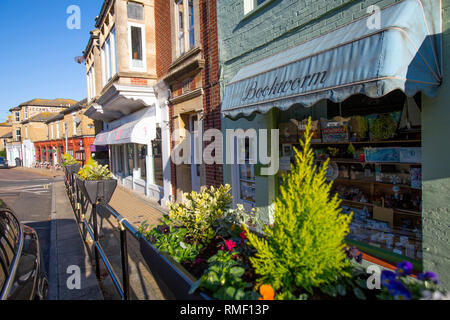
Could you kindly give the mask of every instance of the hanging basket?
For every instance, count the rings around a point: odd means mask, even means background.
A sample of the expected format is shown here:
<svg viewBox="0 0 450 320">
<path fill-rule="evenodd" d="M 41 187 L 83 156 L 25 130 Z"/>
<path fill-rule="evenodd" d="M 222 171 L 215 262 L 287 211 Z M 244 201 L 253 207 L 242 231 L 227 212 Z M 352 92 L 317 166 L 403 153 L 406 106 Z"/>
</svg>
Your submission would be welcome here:
<svg viewBox="0 0 450 320">
<path fill-rule="evenodd" d="M 67 165 L 63 166 L 65 169 L 65 174 L 67 181 L 72 175 L 72 174 L 76 173 L 80 170 L 81 166 L 81 164 L 77 163 L 79 164 Z"/>
</svg>

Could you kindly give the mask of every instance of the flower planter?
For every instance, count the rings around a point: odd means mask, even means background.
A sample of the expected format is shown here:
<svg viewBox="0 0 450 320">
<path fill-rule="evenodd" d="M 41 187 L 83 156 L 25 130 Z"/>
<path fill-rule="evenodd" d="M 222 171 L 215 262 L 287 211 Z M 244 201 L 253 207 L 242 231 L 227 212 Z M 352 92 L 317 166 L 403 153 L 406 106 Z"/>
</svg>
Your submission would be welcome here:
<svg viewBox="0 0 450 320">
<path fill-rule="evenodd" d="M 206 294 L 200 293 L 189 294 L 189 290 L 196 279 L 183 268 L 180 264 L 175 261 L 168 255 L 155 248 L 149 241 L 144 238 L 140 238 L 140 250 L 155 279 L 164 295 L 167 299 L 174 300 L 211 300 Z"/>
<path fill-rule="evenodd" d="M 70 178 L 74 173 L 78 173 L 81 167 L 81 164 L 75 164 L 71 165 L 66 165 L 64 166 L 65 170 L 65 173 L 66 179 L 70 179 Z"/>
<path fill-rule="evenodd" d="M 87 198 L 91 204 L 108 204 L 111 199 L 114 192 L 117 186 L 117 179 L 103 180 L 95 180 L 97 181 L 84 180 L 80 179 L 77 175 L 76 181 L 78 186 Z"/>
</svg>

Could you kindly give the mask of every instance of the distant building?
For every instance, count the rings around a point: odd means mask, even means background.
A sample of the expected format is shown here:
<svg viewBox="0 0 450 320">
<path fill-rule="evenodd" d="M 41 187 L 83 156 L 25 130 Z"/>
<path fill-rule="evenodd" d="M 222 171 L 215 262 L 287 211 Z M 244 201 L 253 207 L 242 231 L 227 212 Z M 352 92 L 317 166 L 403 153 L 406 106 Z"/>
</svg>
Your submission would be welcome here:
<svg viewBox="0 0 450 320">
<path fill-rule="evenodd" d="M 69 154 L 84 164 L 87 159 L 91 156 L 91 148 L 94 141 L 95 133 L 94 121 L 85 116 L 87 98 L 64 110 L 49 118 L 45 122 L 45 137 L 33 141 L 36 155 L 36 162 L 47 162 L 52 164 L 61 163 L 65 153 Z"/>
<path fill-rule="evenodd" d="M 0 123 L 0 151 L 4 151 L 6 148 L 6 144 L 10 136 L 12 137 L 12 125 L 7 122 L 3 123 Z"/>
<path fill-rule="evenodd" d="M 30 139 L 36 128 L 38 133 L 42 128 L 42 124 L 46 117 L 51 117 L 52 115 L 76 104 L 76 100 L 66 99 L 56 99 L 52 100 L 48 99 L 33 99 L 33 100 L 25 102 L 16 107 L 10 109 L 12 119 L 11 120 L 11 125 L 12 137 L 6 146 L 7 154 L 7 159 L 10 165 L 22 165 L 31 166 L 35 160 L 34 159 L 34 148 L 33 143 Z M 27 124 L 25 128 L 23 124 Z"/>
</svg>

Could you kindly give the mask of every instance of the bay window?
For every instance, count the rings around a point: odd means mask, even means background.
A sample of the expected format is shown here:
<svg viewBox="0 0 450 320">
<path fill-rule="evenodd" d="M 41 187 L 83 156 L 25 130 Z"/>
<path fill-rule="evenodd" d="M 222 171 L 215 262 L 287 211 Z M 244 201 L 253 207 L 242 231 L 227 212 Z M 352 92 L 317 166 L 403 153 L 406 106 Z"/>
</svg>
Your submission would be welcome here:
<svg viewBox="0 0 450 320">
<path fill-rule="evenodd" d="M 115 41 L 116 35 L 115 28 L 112 28 L 105 42 L 102 47 L 101 52 L 102 59 L 103 77 L 103 85 L 107 84 L 117 72 L 117 67 L 116 50 Z"/>
<path fill-rule="evenodd" d="M 88 96 L 88 100 L 90 100 L 94 98 L 96 94 L 95 83 L 95 65 L 93 64 L 89 70 L 87 76 L 87 82 Z"/>
</svg>

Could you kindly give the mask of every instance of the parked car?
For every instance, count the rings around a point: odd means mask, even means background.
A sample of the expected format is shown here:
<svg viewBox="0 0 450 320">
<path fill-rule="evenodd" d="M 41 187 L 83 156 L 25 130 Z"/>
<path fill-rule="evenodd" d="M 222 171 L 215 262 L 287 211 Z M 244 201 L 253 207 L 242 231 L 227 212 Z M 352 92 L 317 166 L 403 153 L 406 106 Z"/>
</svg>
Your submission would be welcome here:
<svg viewBox="0 0 450 320">
<path fill-rule="evenodd" d="M 12 210 L 0 199 L 0 300 L 46 300 L 48 292 L 48 281 L 45 272 L 44 262 L 39 244 L 38 236 L 35 230 L 25 225 L 22 225 Z"/>
<path fill-rule="evenodd" d="M 6 159 L 4 157 L 0 157 L 0 168 L 8 168 L 8 163 Z"/>
</svg>

